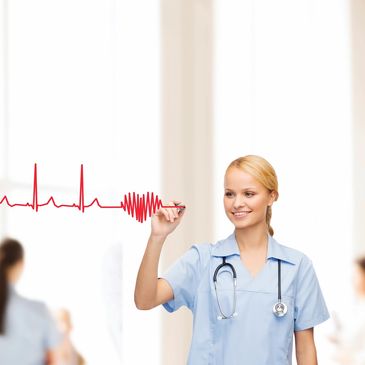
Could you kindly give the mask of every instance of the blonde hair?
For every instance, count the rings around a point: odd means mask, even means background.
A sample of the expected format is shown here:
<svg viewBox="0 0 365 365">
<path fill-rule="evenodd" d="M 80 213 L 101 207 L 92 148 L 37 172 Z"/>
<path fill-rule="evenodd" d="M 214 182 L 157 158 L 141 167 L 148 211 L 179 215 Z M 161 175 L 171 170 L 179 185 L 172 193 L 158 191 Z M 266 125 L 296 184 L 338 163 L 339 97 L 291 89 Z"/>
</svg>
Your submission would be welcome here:
<svg viewBox="0 0 365 365">
<path fill-rule="evenodd" d="M 234 167 L 239 169 L 251 175 L 260 183 L 270 192 L 274 191 L 276 192 L 276 196 L 275 200 L 277 200 L 279 195 L 278 192 L 278 183 L 277 176 L 274 169 L 270 163 L 262 157 L 255 155 L 246 155 L 246 156 L 237 158 L 230 163 L 226 170 L 226 174 L 229 169 Z M 266 221 L 269 233 L 272 237 L 274 235 L 274 231 L 270 224 L 272 213 L 272 207 L 268 205 L 266 213 Z"/>
</svg>

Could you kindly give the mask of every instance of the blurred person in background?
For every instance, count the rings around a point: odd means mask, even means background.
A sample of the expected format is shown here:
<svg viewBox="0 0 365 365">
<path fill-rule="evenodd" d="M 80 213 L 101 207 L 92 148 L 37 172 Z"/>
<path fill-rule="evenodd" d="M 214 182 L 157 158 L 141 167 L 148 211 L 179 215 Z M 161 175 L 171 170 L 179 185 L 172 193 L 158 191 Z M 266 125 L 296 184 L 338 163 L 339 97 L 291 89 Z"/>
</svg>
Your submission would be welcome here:
<svg viewBox="0 0 365 365">
<path fill-rule="evenodd" d="M 355 293 L 355 301 L 352 307 L 342 314 L 338 313 L 333 313 L 334 325 L 334 333 L 330 335 L 330 339 L 335 346 L 333 358 L 336 365 L 365 365 L 365 256 L 358 258 L 354 261 L 353 286 Z"/>
<path fill-rule="evenodd" d="M 56 349 L 60 342 L 61 338 L 56 326 L 55 322 L 45 304 L 41 302 L 28 299 L 19 295 L 15 289 L 15 286 L 22 274 L 24 267 L 24 251 L 22 246 L 16 239 L 6 238 L 0 242 L 0 365 L 56 365 Z"/>
<path fill-rule="evenodd" d="M 70 312 L 65 309 L 61 309 L 56 313 L 56 317 L 59 329 L 63 335 L 63 339 L 59 347 L 56 365 L 84 365 L 85 361 L 81 355 L 78 352 L 72 342 L 71 338 L 71 334 L 73 327 Z"/>
</svg>

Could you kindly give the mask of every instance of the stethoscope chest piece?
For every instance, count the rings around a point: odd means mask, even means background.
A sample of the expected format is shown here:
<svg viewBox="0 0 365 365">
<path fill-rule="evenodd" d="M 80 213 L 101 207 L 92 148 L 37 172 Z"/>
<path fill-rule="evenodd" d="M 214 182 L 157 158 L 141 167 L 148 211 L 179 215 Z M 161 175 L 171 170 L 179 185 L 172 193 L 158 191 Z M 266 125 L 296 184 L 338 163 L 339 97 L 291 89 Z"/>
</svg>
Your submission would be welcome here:
<svg viewBox="0 0 365 365">
<path fill-rule="evenodd" d="M 276 303 L 273 308 L 273 313 L 278 317 L 282 317 L 287 313 L 287 309 L 288 309 L 286 304 L 280 301 Z"/>
</svg>

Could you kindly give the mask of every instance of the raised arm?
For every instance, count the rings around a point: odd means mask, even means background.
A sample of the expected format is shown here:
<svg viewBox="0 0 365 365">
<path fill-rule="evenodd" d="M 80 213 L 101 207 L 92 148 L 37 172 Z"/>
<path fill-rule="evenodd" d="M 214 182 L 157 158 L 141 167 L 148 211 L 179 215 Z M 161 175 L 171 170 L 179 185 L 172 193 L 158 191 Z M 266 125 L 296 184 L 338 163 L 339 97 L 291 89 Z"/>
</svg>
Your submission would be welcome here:
<svg viewBox="0 0 365 365">
<path fill-rule="evenodd" d="M 178 214 L 177 208 L 161 208 L 152 216 L 151 223 L 151 233 L 149 237 L 144 255 L 137 276 L 134 295 L 135 304 L 138 309 L 145 310 L 151 309 L 161 304 L 173 299 L 173 292 L 169 284 L 163 279 L 158 279 L 158 266 L 163 245 L 167 237 L 180 223 L 185 210 Z M 172 201 L 165 205 L 171 206 L 182 202 Z"/>
</svg>

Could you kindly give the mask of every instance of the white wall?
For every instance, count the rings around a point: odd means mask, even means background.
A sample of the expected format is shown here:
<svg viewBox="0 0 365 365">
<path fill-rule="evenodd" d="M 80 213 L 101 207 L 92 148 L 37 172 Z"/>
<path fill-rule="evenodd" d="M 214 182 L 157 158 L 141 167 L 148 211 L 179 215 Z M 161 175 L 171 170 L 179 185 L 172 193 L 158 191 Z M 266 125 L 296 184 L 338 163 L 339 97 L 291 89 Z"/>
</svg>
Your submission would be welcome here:
<svg viewBox="0 0 365 365">
<path fill-rule="evenodd" d="M 33 163 L 38 162 L 40 199 L 53 195 L 61 201 L 77 201 L 80 163 L 85 165 L 86 200 L 98 195 L 101 200 L 113 203 L 120 200 L 126 192 L 160 191 L 160 150 L 162 142 L 160 138 L 160 3 L 153 1 L 101 0 L 46 1 L 2 0 L 1 10 L 4 14 L 1 42 L 1 106 L 0 132 L 2 155 L 0 159 L 0 191 L 19 201 L 31 198 Z M 273 225 L 277 240 L 308 253 L 314 262 L 329 308 L 341 307 L 349 292 L 348 277 L 350 272 L 352 205 L 351 159 L 350 64 L 348 13 L 347 0 L 244 1 L 216 0 L 214 20 L 214 179 L 214 237 L 225 237 L 233 228 L 223 212 L 223 177 L 226 166 L 236 157 L 253 153 L 262 155 L 272 163 L 278 174 L 280 198 L 273 207 Z M 120 363 L 108 327 L 105 298 L 105 264 L 113 247 L 123 255 L 122 267 L 117 259 L 108 274 L 116 279 L 115 293 L 122 292 L 121 316 L 123 332 L 119 347 L 125 364 L 160 364 L 160 310 L 137 311 L 133 302 L 134 283 L 150 229 L 148 221 L 142 225 L 124 213 L 93 208 L 84 212 L 45 208 L 36 213 L 29 209 L 0 207 L 0 232 L 14 235 L 25 244 L 27 252 L 27 267 L 20 289 L 24 294 L 47 301 L 52 307 L 65 306 L 71 310 L 75 324 L 74 341 L 91 365 Z M 328 350 L 323 335 L 323 327 L 318 327 L 319 360 L 327 364 Z M 206 154 L 210 146 L 209 137 L 197 129 L 206 143 L 202 148 Z M 179 93 L 171 93 L 167 107 L 173 105 Z M 194 115 L 204 112 L 194 98 Z M 123 287 L 118 287 L 118 274 L 123 277 Z M 185 75 L 193 79 L 194 66 Z M 192 42 L 189 32 L 181 41 Z M 182 128 L 182 139 L 190 129 Z"/>
<path fill-rule="evenodd" d="M 276 170 L 279 180 L 279 200 L 274 204 L 272 223 L 278 241 L 303 251 L 313 260 L 329 309 L 339 308 L 349 296 L 350 260 L 352 253 L 351 226 L 352 222 L 351 141 L 351 130 L 350 49 L 347 1 L 308 0 L 280 1 L 217 1 L 215 3 L 216 42 L 215 55 L 214 97 L 215 113 L 215 148 L 216 230 L 217 237 L 225 237 L 232 229 L 231 223 L 226 219 L 223 208 L 223 175 L 228 164 L 235 158 L 249 154 L 257 154 L 267 158 Z M 324 338 L 325 325 L 317 328 L 320 362 L 328 363 L 329 349 Z"/>
<path fill-rule="evenodd" d="M 1 9 L 5 11 L 4 38 L 9 46 L 2 49 L 3 78 L 10 80 L 1 101 L 9 108 L 8 116 L 2 114 L 0 121 L 2 136 L 9 146 L 0 159 L 3 167 L 7 161 L 9 168 L 8 185 L 2 184 L 0 195 L 7 194 L 13 202 L 31 201 L 33 172 L 33 163 L 38 162 L 39 198 L 42 202 L 52 195 L 60 202 L 78 202 L 80 164 L 84 163 L 85 185 L 85 200 L 89 201 L 97 195 L 103 203 L 118 204 L 128 192 L 145 193 L 149 191 L 161 194 L 159 176 L 160 163 L 159 138 L 160 100 L 159 37 L 159 2 L 118 0 L 98 1 L 73 0 L 69 1 L 13 0 L 3 3 Z M 122 211 L 104 210 L 93 207 L 82 213 L 76 210 L 44 207 L 37 214 L 28 208 L 2 208 L 1 232 L 20 238 L 26 249 L 27 267 L 19 290 L 26 295 L 44 300 L 54 308 L 65 305 L 71 312 L 75 327 L 73 335 L 74 341 L 90 365 L 121 363 L 117 351 L 121 351 L 125 364 L 138 363 L 159 363 L 159 319 L 154 312 L 142 313 L 135 308 L 133 298 L 134 283 L 149 228 L 149 222 L 141 224 Z M 122 320 L 123 332 L 115 347 L 110 331 L 118 333 L 118 317 Z M 114 311 L 112 329 L 108 328 L 107 309 Z M 122 300 L 120 307 L 108 301 L 105 290 L 116 300 Z M 118 255 L 123 252 L 123 260 L 113 256 L 113 246 Z M 115 266 L 107 271 L 110 261 Z M 145 351 L 140 351 L 142 342 Z"/>
</svg>

